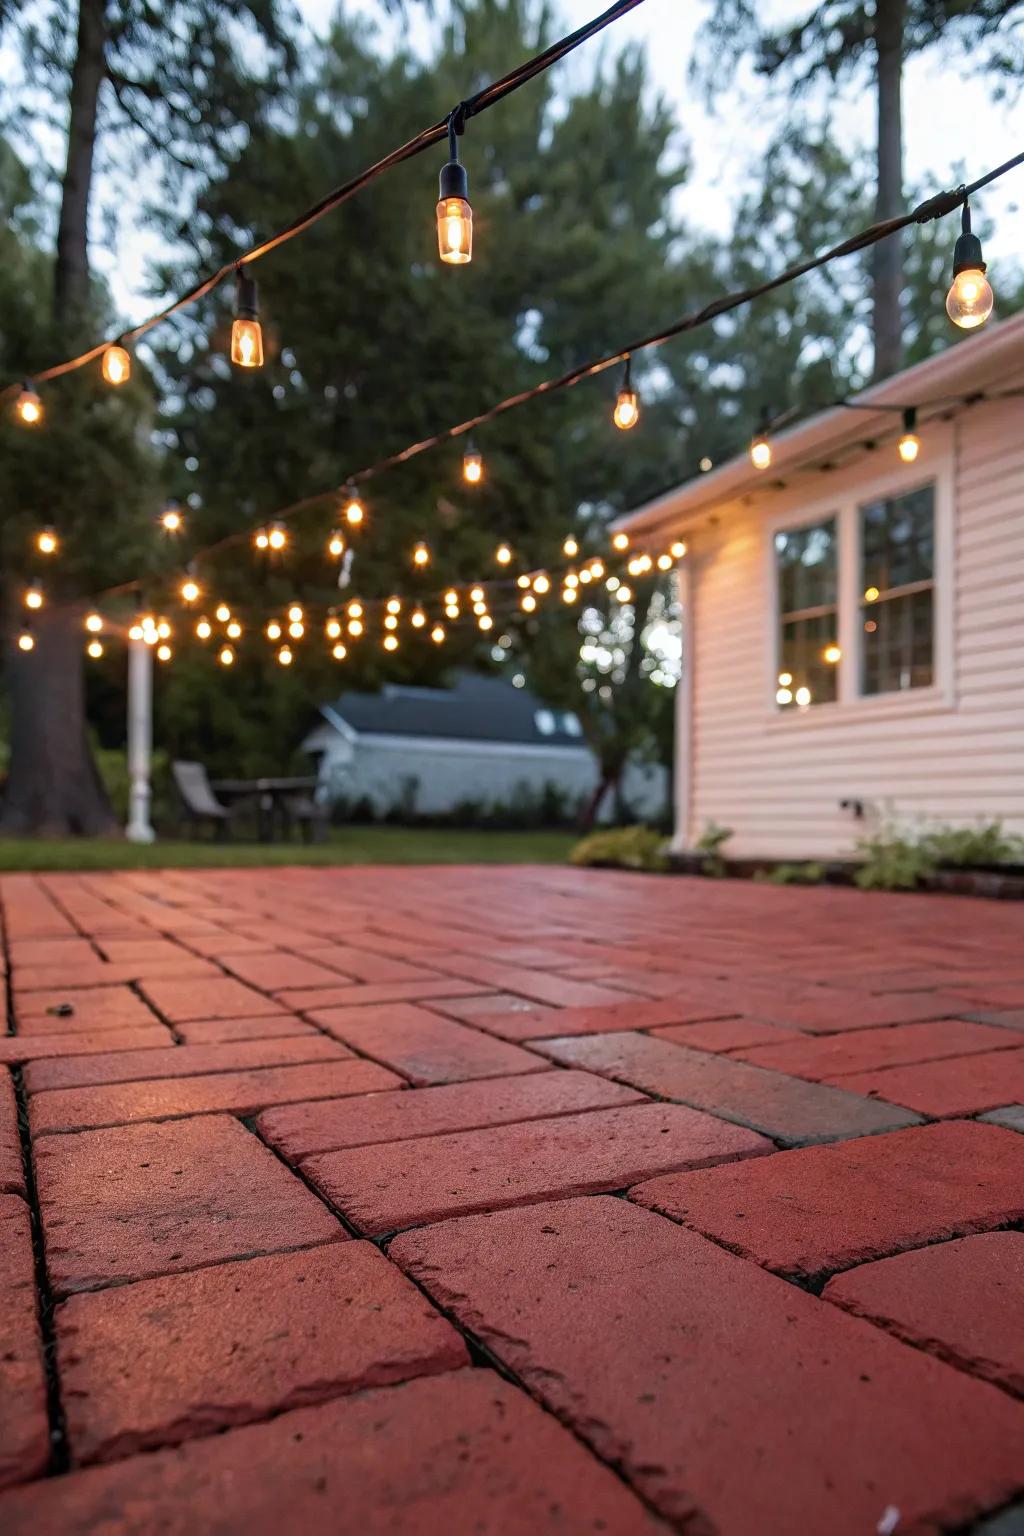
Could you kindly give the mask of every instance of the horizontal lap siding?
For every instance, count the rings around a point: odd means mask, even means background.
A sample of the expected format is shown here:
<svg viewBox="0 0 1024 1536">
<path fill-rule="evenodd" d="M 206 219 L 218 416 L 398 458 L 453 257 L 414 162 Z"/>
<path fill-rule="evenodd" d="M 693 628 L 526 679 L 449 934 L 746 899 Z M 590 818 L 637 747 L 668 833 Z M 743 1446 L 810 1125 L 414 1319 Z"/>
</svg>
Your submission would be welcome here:
<svg viewBox="0 0 1024 1536">
<path fill-rule="evenodd" d="M 1024 440 L 1019 399 L 976 407 L 955 422 L 954 501 L 953 707 L 857 720 L 852 713 L 774 719 L 766 695 L 764 651 L 768 629 L 763 544 L 766 520 L 783 505 L 782 498 L 760 498 L 754 506 L 722 508 L 716 524 L 693 536 L 695 649 L 694 653 L 692 839 L 709 819 L 735 829 L 729 851 L 737 857 L 811 858 L 849 855 L 871 822 L 858 824 L 838 808 L 843 797 L 867 801 L 871 817 L 925 818 L 963 824 L 982 816 L 1002 818 L 1008 829 L 1024 834 Z M 806 476 L 806 506 L 828 493 L 825 481 Z M 801 505 L 789 490 L 785 509 Z M 865 485 L 875 465 L 865 466 Z"/>
</svg>

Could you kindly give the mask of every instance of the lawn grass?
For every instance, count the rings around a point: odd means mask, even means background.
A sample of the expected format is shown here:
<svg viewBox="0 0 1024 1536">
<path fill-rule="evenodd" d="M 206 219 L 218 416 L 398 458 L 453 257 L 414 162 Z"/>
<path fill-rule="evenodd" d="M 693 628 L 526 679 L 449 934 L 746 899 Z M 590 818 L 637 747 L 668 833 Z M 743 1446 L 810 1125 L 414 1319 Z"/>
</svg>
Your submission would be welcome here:
<svg viewBox="0 0 1024 1536">
<path fill-rule="evenodd" d="M 481 864 L 564 863 L 577 837 L 570 831 L 501 831 L 362 826 L 331 830 L 329 840 L 321 844 L 272 843 L 268 844 L 168 840 L 145 846 L 118 839 L 0 839 L 0 872 L 181 868 L 220 868 L 286 866 L 332 866 L 382 864 Z"/>
</svg>

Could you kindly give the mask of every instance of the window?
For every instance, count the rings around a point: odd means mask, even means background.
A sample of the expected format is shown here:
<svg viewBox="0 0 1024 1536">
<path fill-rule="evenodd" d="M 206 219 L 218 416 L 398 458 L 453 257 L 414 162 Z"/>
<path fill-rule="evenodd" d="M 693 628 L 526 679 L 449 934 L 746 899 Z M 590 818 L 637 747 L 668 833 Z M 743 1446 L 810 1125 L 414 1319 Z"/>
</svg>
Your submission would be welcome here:
<svg viewBox="0 0 1024 1536">
<path fill-rule="evenodd" d="M 801 707 L 836 700 L 839 651 L 837 641 L 838 603 L 837 599 L 838 551 L 836 518 L 777 532 L 774 539 L 779 621 L 778 664 L 776 703 L 781 708 Z"/>
<path fill-rule="evenodd" d="M 929 686 L 934 682 L 934 595 L 935 539 L 934 490 L 931 484 L 904 495 L 868 503 L 860 509 L 861 660 L 860 692 L 873 695 Z"/>
<path fill-rule="evenodd" d="M 564 731 L 569 735 L 576 737 L 582 737 L 582 726 L 578 717 L 572 713 L 566 713 L 562 717 Z"/>
<path fill-rule="evenodd" d="M 536 711 L 534 717 L 536 728 L 541 735 L 552 735 L 556 729 L 555 715 L 548 709 L 543 708 Z"/>
</svg>

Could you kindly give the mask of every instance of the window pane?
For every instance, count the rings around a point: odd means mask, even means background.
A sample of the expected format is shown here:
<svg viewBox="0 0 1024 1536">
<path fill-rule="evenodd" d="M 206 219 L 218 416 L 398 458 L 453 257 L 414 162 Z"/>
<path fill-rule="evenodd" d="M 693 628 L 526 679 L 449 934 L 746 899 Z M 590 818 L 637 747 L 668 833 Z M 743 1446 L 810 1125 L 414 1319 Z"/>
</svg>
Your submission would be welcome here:
<svg viewBox="0 0 1024 1536">
<path fill-rule="evenodd" d="M 835 519 L 775 534 L 775 544 L 779 594 L 779 610 L 782 615 L 835 603 L 837 555 Z"/>
<path fill-rule="evenodd" d="M 836 643 L 836 617 L 833 611 L 811 617 L 783 621 L 781 633 L 780 662 L 776 702 L 782 709 L 835 701 L 837 695 L 837 684 L 839 652 Z"/>
<path fill-rule="evenodd" d="M 871 503 L 861 508 L 862 569 L 862 592 L 874 588 L 882 595 L 890 589 L 934 578 L 934 492 L 932 486 L 926 486 L 905 495 Z"/>
<path fill-rule="evenodd" d="M 931 685 L 933 681 L 933 589 L 928 588 L 863 606 L 862 691 L 866 694 L 875 694 Z"/>
</svg>

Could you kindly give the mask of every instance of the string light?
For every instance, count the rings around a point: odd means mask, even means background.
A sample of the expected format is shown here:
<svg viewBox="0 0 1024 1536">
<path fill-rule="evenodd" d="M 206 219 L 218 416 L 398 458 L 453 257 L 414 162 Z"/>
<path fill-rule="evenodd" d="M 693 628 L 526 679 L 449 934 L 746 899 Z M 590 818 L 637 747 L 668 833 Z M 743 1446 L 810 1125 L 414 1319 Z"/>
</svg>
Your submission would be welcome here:
<svg viewBox="0 0 1024 1536">
<path fill-rule="evenodd" d="M 344 660 L 347 655 L 347 650 L 344 644 L 339 642 L 333 646 L 331 651 L 332 657 L 336 660 Z"/>
<path fill-rule="evenodd" d="M 330 617 L 325 624 L 325 632 L 328 638 L 336 641 L 340 636 L 342 632 L 342 627 L 340 621 L 335 617 Z"/>
<path fill-rule="evenodd" d="M 470 442 L 464 453 L 462 471 L 464 481 L 470 484 L 477 484 L 481 482 L 483 477 L 483 462 L 482 455 Z"/>
<path fill-rule="evenodd" d="M 267 538 L 270 549 L 280 552 L 288 545 L 288 532 L 282 523 L 274 523 L 268 531 Z"/>
<path fill-rule="evenodd" d="M 909 464 L 915 462 L 920 450 L 920 441 L 915 431 L 917 418 L 917 409 L 912 407 L 905 410 L 903 414 L 903 431 L 898 443 L 898 451 L 900 459 L 905 463 Z"/>
<path fill-rule="evenodd" d="M 38 581 L 33 580 L 25 590 L 23 596 L 24 606 L 32 610 L 40 610 L 44 603 L 44 594 Z"/>
<path fill-rule="evenodd" d="M 537 607 L 537 601 L 532 593 L 527 592 L 522 595 L 520 602 L 521 608 L 526 612 L 533 612 Z"/>
<path fill-rule="evenodd" d="M 687 552 L 687 546 L 685 541 L 678 540 L 673 542 L 670 548 L 670 553 L 675 560 L 680 560 L 684 558 Z"/>
<path fill-rule="evenodd" d="M 568 536 L 564 541 L 562 547 L 563 554 L 569 558 L 573 558 L 577 556 L 579 552 L 579 546 L 576 538 L 572 536 Z"/>
<path fill-rule="evenodd" d="M 289 636 L 296 641 L 304 637 L 305 630 L 304 624 L 299 620 L 294 620 L 289 623 L 288 630 Z"/>
<path fill-rule="evenodd" d="M 470 589 L 469 596 L 471 602 L 475 604 L 482 603 L 485 599 L 485 593 L 483 587 L 476 585 Z"/>
<path fill-rule="evenodd" d="M 350 618 L 359 619 L 363 617 L 364 611 L 362 604 L 358 601 L 354 600 L 348 604 L 347 613 Z"/>
<path fill-rule="evenodd" d="M 576 603 L 579 595 L 578 588 L 571 586 L 567 586 L 563 588 L 561 596 L 563 601 L 568 604 Z"/>
<path fill-rule="evenodd" d="M 605 573 L 605 568 L 603 562 L 599 559 L 595 558 L 590 562 L 589 567 L 590 573 L 593 579 L 597 580 L 602 578 Z"/>
<path fill-rule="evenodd" d="M 170 661 L 172 657 L 172 648 L 166 644 L 161 644 L 156 651 L 156 655 L 158 660 L 165 663 Z"/>
<path fill-rule="evenodd" d="M 302 621 L 304 614 L 303 608 L 300 604 L 296 603 L 289 607 L 287 615 L 289 621 L 294 622 Z"/>
<path fill-rule="evenodd" d="M 390 630 L 397 630 L 399 622 L 398 617 L 392 613 L 385 615 L 384 624 L 385 629 Z"/>
<path fill-rule="evenodd" d="M 338 558 L 344 554 L 346 547 L 344 537 L 340 532 L 336 531 L 331 534 L 328 543 L 328 552 L 331 557 Z"/>
<path fill-rule="evenodd" d="M 86 615 L 84 622 L 84 626 L 87 632 L 94 634 L 98 634 L 102 632 L 104 625 L 103 617 L 97 612 L 93 611 Z"/>
<path fill-rule="evenodd" d="M 493 626 L 493 619 L 489 614 L 485 613 L 478 617 L 478 625 L 481 631 L 487 632 L 491 630 Z"/>
<path fill-rule="evenodd" d="M 293 653 L 289 646 L 283 644 L 277 652 L 277 660 L 280 665 L 285 666 L 291 665 L 293 658 Z"/>
<path fill-rule="evenodd" d="M 98 659 L 102 657 L 104 653 L 104 647 L 101 641 L 94 639 L 86 645 L 86 652 L 89 657 L 93 659 Z"/>
<path fill-rule="evenodd" d="M 357 617 L 353 617 L 348 620 L 347 629 L 349 634 L 354 637 L 358 637 L 362 635 L 364 631 L 364 626 L 362 620 Z"/>
<path fill-rule="evenodd" d="M 439 252 L 442 262 L 454 265 L 468 264 L 472 259 L 473 213 L 468 198 L 468 174 L 459 160 L 457 134 L 462 125 L 457 109 L 448 120 L 449 160 L 441 170 L 436 215 Z"/>
<path fill-rule="evenodd" d="M 446 636 L 446 632 L 444 628 L 440 623 L 436 623 L 432 628 L 430 633 L 430 637 L 433 642 L 438 645 L 444 643 Z"/>
<path fill-rule="evenodd" d="M 172 628 L 167 620 L 161 619 L 154 627 L 157 635 L 161 640 L 165 640 L 171 637 L 172 632 Z"/>
<path fill-rule="evenodd" d="M 227 625 L 226 634 L 230 639 L 235 640 L 241 638 L 243 632 L 241 624 L 234 620 Z"/>
<path fill-rule="evenodd" d="M 631 371 L 631 356 L 626 354 L 623 380 L 617 398 L 613 414 L 614 425 L 624 431 L 632 429 L 639 419 L 640 411 L 638 394 L 633 385 Z"/>
<path fill-rule="evenodd" d="M 180 588 L 180 594 L 181 598 L 185 603 L 190 604 L 196 601 L 202 594 L 202 590 L 195 578 L 191 576 L 184 578 Z"/>
<path fill-rule="evenodd" d="M 256 548 L 260 550 L 266 550 L 269 546 L 269 533 L 264 527 L 256 531 L 253 537 L 253 542 Z"/>
<path fill-rule="evenodd" d="M 430 562 L 430 552 L 428 547 L 423 541 L 419 541 L 414 548 L 412 557 L 414 565 L 420 568 L 426 567 Z"/>
<path fill-rule="evenodd" d="M 262 367 L 264 360 L 262 329 L 258 316 L 258 294 L 256 281 L 240 266 L 237 272 L 237 284 L 235 310 L 231 335 L 231 361 L 237 366 L 249 369 Z"/>
<path fill-rule="evenodd" d="M 823 660 L 828 664 L 835 665 L 841 660 L 842 652 L 838 644 L 832 643 L 825 647 L 822 653 Z"/>
<path fill-rule="evenodd" d="M 18 636 L 17 643 L 19 650 L 27 653 L 34 649 L 35 641 L 31 631 L 23 627 Z"/>
<path fill-rule="evenodd" d="M 160 525 L 164 532 L 173 534 L 179 533 L 184 527 L 184 517 L 179 502 L 174 499 L 168 499 L 163 506 L 159 518 Z"/>
<path fill-rule="evenodd" d="M 51 555 L 57 553 L 59 546 L 59 541 L 56 532 L 52 527 L 48 526 L 37 533 L 35 542 L 38 552 L 44 555 Z"/>
<path fill-rule="evenodd" d="M 485 600 L 481 599 L 473 604 L 473 608 L 474 614 L 479 616 L 487 613 L 487 605 Z"/>
<path fill-rule="evenodd" d="M 219 652 L 218 659 L 220 664 L 225 667 L 229 667 L 233 665 L 235 660 L 235 653 L 233 649 L 230 645 L 224 645 Z"/>
<path fill-rule="evenodd" d="M 128 382 L 131 372 L 131 357 L 125 347 L 118 342 L 107 347 L 103 352 L 101 364 L 102 377 L 109 384 L 116 387 Z"/>
<path fill-rule="evenodd" d="M 281 638 L 282 632 L 281 624 L 275 620 L 270 620 L 266 626 L 265 630 L 265 634 L 268 640 L 275 642 Z"/>
<path fill-rule="evenodd" d="M 761 426 L 751 442 L 749 453 L 751 464 L 760 471 L 766 470 L 772 464 L 772 450 L 769 436 L 767 411 L 763 411 Z"/>
<path fill-rule="evenodd" d="M 445 616 L 450 620 L 457 620 L 460 615 L 460 610 L 457 603 L 453 604 L 446 604 L 445 609 Z"/>
<path fill-rule="evenodd" d="M 672 556 L 668 553 L 664 553 L 658 557 L 656 563 L 659 570 L 663 571 L 667 571 L 671 569 L 674 563 Z"/>
<path fill-rule="evenodd" d="M 534 592 L 538 594 L 543 595 L 550 591 L 551 583 L 549 578 L 546 573 L 539 573 L 534 579 L 532 584 Z"/>
<path fill-rule="evenodd" d="M 231 611 L 229 606 L 225 603 L 220 603 L 215 610 L 215 617 L 219 623 L 225 624 L 231 620 Z"/>
<path fill-rule="evenodd" d="M 586 585 L 590 583 L 592 578 L 589 568 L 585 568 L 579 572 L 578 582 Z"/>
<path fill-rule="evenodd" d="M 401 601 L 398 597 L 391 597 L 386 604 L 386 612 L 390 615 L 394 616 L 399 614 L 402 606 Z"/>
<path fill-rule="evenodd" d="M 33 427 L 41 424 L 44 416 L 44 410 L 42 402 L 31 381 L 24 381 L 15 404 L 15 413 L 20 423 L 25 426 Z"/>
<path fill-rule="evenodd" d="M 513 557 L 513 553 L 510 547 L 506 543 L 502 543 L 497 548 L 495 552 L 495 559 L 498 564 L 502 566 L 508 566 L 512 561 Z"/>
<path fill-rule="evenodd" d="M 344 509 L 345 520 L 352 526 L 360 526 L 365 518 L 365 508 L 363 502 L 353 488 L 349 487 L 346 492 L 346 503 Z"/>
<path fill-rule="evenodd" d="M 565 575 L 564 580 L 564 586 L 574 589 L 579 585 L 580 578 L 578 574 L 574 572 L 570 572 Z"/>
<path fill-rule="evenodd" d="M 410 622 L 412 626 L 418 629 L 423 628 L 427 622 L 426 615 L 422 607 L 418 605 L 414 610 L 410 616 Z"/>
<path fill-rule="evenodd" d="M 448 589 L 444 595 L 443 601 L 447 607 L 458 607 L 458 592 L 454 589 Z"/>
<path fill-rule="evenodd" d="M 613 593 L 618 589 L 621 584 L 619 578 L 615 576 L 610 576 L 605 584 L 606 588 L 609 592 Z"/>
<path fill-rule="evenodd" d="M 984 324 L 991 314 L 994 304 L 993 291 L 985 276 L 986 269 L 980 241 L 972 232 L 969 200 L 964 199 L 962 214 L 962 231 L 955 244 L 953 262 L 953 281 L 946 298 L 946 311 L 951 321 L 962 329 L 974 329 Z"/>
<path fill-rule="evenodd" d="M 629 536 L 623 531 L 618 531 L 612 537 L 611 542 L 613 549 L 619 552 L 624 552 L 629 546 Z"/>
<path fill-rule="evenodd" d="M 212 627 L 208 619 L 204 617 L 198 620 L 195 627 L 195 633 L 200 640 L 205 640 L 209 639 L 212 633 Z"/>
<path fill-rule="evenodd" d="M 622 583 L 615 594 L 618 601 L 622 604 L 627 604 L 631 602 L 633 594 L 629 586 Z"/>
<path fill-rule="evenodd" d="M 393 634 L 389 633 L 384 636 L 382 643 L 385 650 L 392 652 L 398 649 L 399 643 L 397 637 Z"/>
</svg>

